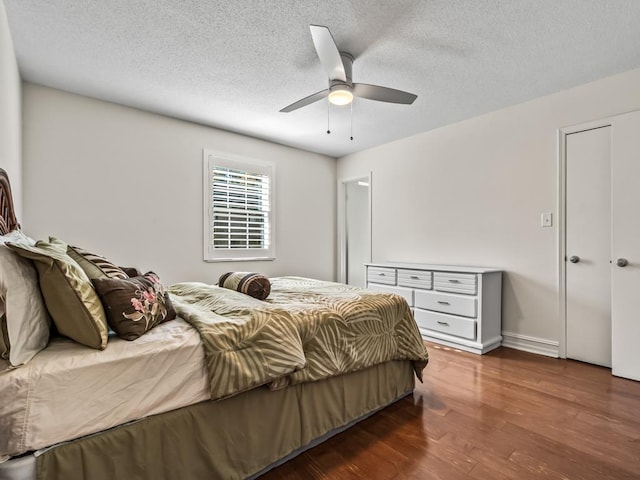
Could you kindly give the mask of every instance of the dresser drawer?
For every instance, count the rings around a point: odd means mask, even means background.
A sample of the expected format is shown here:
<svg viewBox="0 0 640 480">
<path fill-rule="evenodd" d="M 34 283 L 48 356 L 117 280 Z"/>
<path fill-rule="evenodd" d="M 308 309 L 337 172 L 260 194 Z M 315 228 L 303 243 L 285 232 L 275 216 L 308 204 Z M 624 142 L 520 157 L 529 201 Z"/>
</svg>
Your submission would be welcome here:
<svg viewBox="0 0 640 480">
<path fill-rule="evenodd" d="M 404 297 L 410 307 L 414 307 L 414 293 L 413 289 L 387 285 L 377 284 L 370 283 L 367 288 L 368 289 L 386 293 L 391 293 L 399 295 Z"/>
<path fill-rule="evenodd" d="M 477 275 L 475 274 L 456 273 L 444 272 L 434 272 L 433 279 L 434 289 L 441 291 L 474 295 L 477 293 Z"/>
<path fill-rule="evenodd" d="M 418 326 L 426 329 L 472 340 L 475 340 L 476 336 L 475 332 L 476 320 L 472 319 L 423 310 L 416 308 L 414 311 L 414 316 Z"/>
<path fill-rule="evenodd" d="M 397 282 L 399 286 L 409 287 L 411 288 L 428 289 L 428 290 L 432 288 L 432 272 L 428 271 L 424 271 L 403 269 L 397 269 Z"/>
<path fill-rule="evenodd" d="M 440 293 L 432 291 L 424 291 L 416 290 L 415 295 L 415 307 L 430 310 L 469 317 L 477 318 L 477 301 L 475 297 L 469 296 L 452 295 L 445 293 Z"/>
<path fill-rule="evenodd" d="M 396 285 L 396 269 L 392 268 L 378 267 L 367 267 L 367 283 L 379 283 L 391 285 Z"/>
</svg>

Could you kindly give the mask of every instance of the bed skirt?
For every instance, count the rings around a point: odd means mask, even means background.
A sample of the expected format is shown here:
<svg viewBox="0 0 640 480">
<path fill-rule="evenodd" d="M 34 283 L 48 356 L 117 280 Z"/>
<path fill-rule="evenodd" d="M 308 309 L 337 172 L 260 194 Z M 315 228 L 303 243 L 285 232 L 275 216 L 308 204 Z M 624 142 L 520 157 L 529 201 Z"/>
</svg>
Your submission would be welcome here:
<svg viewBox="0 0 640 480">
<path fill-rule="evenodd" d="M 414 373 L 412 363 L 407 361 L 393 361 L 363 370 L 316 382 L 296 385 L 281 390 L 271 391 L 264 386 L 220 401 L 208 401 L 144 419 L 103 432 L 49 448 L 30 456 L 5 462 L 9 468 L 14 461 L 23 461 L 25 470 L 19 469 L 6 479 L 31 480 L 34 469 L 38 480 L 64 479 L 69 480 L 111 480 L 115 478 L 140 479 L 243 479 L 255 477 L 349 426 L 410 393 L 414 387 Z M 0 467 L 0 480 L 5 478 Z M 22 472 L 30 476 L 19 476 Z"/>
</svg>

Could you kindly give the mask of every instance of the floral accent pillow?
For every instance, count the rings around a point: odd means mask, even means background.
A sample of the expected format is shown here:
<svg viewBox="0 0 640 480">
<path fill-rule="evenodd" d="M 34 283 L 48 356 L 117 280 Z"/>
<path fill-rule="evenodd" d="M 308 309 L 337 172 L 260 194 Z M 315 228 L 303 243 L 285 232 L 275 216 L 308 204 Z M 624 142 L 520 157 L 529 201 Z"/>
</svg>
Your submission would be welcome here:
<svg viewBox="0 0 640 480">
<path fill-rule="evenodd" d="M 157 275 L 151 271 L 143 275 L 125 279 L 117 278 L 99 278 L 93 279 L 94 286 L 103 304 L 109 325 L 118 336 L 126 340 L 135 340 L 152 328 L 161 323 L 176 318 L 176 313 L 170 299 Z"/>
</svg>

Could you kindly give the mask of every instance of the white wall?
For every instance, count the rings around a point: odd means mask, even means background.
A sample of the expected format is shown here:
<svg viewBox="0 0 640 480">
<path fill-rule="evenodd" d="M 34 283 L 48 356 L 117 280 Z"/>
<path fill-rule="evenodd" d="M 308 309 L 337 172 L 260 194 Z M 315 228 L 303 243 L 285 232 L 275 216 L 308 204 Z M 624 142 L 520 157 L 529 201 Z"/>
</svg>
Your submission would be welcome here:
<svg viewBox="0 0 640 480">
<path fill-rule="evenodd" d="M 338 162 L 338 179 L 352 178 L 373 172 L 373 234 L 372 260 L 377 261 L 399 261 L 500 267 L 505 270 L 503 293 L 503 332 L 556 342 L 560 339 L 557 258 L 558 236 L 557 223 L 551 228 L 540 228 L 540 212 L 552 212 L 557 219 L 558 197 L 558 128 L 589 121 L 640 108 L 640 70 L 634 70 L 405 139 L 341 158 Z"/>
<path fill-rule="evenodd" d="M 181 281 L 216 282 L 220 274 L 231 270 L 263 272 L 268 275 L 298 275 L 330 280 L 335 278 L 335 257 L 336 161 L 332 158 L 72 94 L 32 84 L 23 84 L 23 108 L 24 230 L 38 239 L 51 235 L 109 257 L 119 263 L 155 270 L 166 283 Z M 275 162 L 276 169 L 276 261 L 243 263 L 205 263 L 202 259 L 202 148 Z"/>
<path fill-rule="evenodd" d="M 19 218 L 21 218 L 22 208 L 22 179 L 21 156 L 21 83 L 13 45 L 5 10 L 4 3 L 0 1 L 0 168 L 4 168 L 9 175 L 11 183 L 15 206 Z"/>
</svg>

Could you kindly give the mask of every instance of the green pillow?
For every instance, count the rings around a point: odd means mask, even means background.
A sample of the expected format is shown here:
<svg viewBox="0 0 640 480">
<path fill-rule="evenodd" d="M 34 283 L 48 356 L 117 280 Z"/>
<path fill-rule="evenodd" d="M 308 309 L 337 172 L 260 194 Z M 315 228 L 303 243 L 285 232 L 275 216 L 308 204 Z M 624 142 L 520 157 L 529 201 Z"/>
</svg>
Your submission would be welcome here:
<svg viewBox="0 0 640 480">
<path fill-rule="evenodd" d="M 107 346 L 108 330 L 106 318 L 102 304 L 87 275 L 78 264 L 67 253 L 67 243 L 50 236 L 49 242 L 39 241 L 34 246 L 12 243 L 6 245 L 21 256 L 33 260 L 38 271 L 39 282 L 46 306 L 60 334 L 64 335 L 84 345 L 101 350 Z"/>
</svg>

